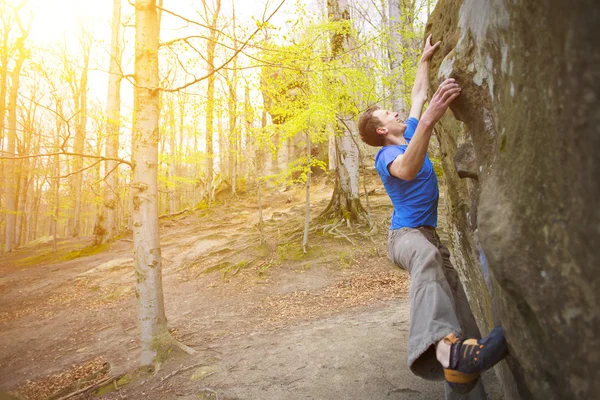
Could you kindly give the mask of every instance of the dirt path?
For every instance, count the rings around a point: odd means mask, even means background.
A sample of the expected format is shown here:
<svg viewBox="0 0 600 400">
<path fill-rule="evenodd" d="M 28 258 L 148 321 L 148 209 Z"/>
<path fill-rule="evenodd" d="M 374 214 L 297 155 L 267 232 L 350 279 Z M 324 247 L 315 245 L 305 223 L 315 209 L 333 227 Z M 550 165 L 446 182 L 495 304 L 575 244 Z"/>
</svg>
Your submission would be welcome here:
<svg viewBox="0 0 600 400">
<path fill-rule="evenodd" d="M 259 245 L 256 206 L 251 196 L 161 222 L 161 243 L 164 262 L 165 306 L 172 334 L 199 352 L 192 356 L 173 354 L 154 375 L 129 374 L 136 369 L 139 350 L 131 243 L 121 240 L 98 254 L 66 260 L 84 250 L 85 242 L 64 241 L 58 255 L 51 254 L 49 243 L 24 249 L 0 261 L 0 388 L 30 399 L 47 398 L 50 394 L 68 393 L 86 385 L 83 378 L 90 378 L 92 383 L 109 376 L 127 374 L 113 392 L 102 394 L 107 398 L 157 399 L 184 398 L 252 399 L 385 399 L 442 399 L 443 385 L 416 379 L 406 368 L 406 337 L 408 326 L 407 275 L 391 266 L 385 254 L 386 227 L 390 212 L 389 202 L 381 190 L 371 197 L 374 218 L 380 226 L 378 234 L 371 239 L 349 231 L 351 245 L 347 239 L 311 234 L 311 250 L 304 256 L 297 241 L 288 241 L 303 220 L 302 188 L 264 196 L 267 245 Z M 315 205 L 314 216 L 324 207 L 332 190 L 321 182 L 310 195 Z"/>
</svg>

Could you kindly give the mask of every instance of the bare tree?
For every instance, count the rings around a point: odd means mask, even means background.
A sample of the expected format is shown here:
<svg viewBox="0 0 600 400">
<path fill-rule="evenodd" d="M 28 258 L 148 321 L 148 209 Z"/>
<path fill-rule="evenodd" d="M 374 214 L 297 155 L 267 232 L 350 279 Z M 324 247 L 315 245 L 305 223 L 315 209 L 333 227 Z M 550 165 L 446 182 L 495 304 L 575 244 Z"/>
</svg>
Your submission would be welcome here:
<svg viewBox="0 0 600 400">
<path fill-rule="evenodd" d="M 78 71 L 77 65 L 73 65 L 65 47 L 63 57 L 63 61 L 65 69 L 65 75 L 70 87 L 73 103 L 75 132 L 73 152 L 79 154 L 84 154 L 86 138 L 88 77 L 91 48 L 93 43 L 91 36 L 82 26 L 80 40 L 80 44 L 82 59 L 81 71 Z M 84 166 L 82 157 L 75 157 L 72 162 L 72 172 L 70 176 L 71 196 L 75 201 L 73 212 L 69 221 L 69 234 L 73 237 L 79 237 L 80 233 L 81 220 L 82 188 L 82 181 Z"/>
<path fill-rule="evenodd" d="M 132 151 L 134 166 L 131 186 L 133 207 L 132 213 L 133 219 L 134 263 L 142 349 L 140 361 L 142 365 L 158 365 L 170 348 L 175 345 L 188 351 L 192 350 L 176 342 L 168 331 L 164 305 L 161 250 L 159 241 L 157 176 L 158 160 L 159 80 L 158 60 L 159 30 L 156 0 L 137 0 L 135 4 L 136 25 L 135 66 L 135 97 Z"/>
<path fill-rule="evenodd" d="M 216 29 L 221 6 L 221 0 L 215 0 L 215 11 L 209 12 L 207 4 L 207 0 L 203 0 L 205 18 L 210 20 L 209 28 L 210 32 L 207 44 L 207 71 L 208 79 L 206 111 L 206 158 L 207 162 L 206 167 L 206 192 L 208 196 L 208 202 L 212 201 L 214 171 L 213 158 L 213 149 L 214 113 L 214 96 L 215 74 L 215 67 L 214 63 L 215 57 L 215 49 L 220 31 Z"/>
<path fill-rule="evenodd" d="M 8 121 L 7 144 L 6 152 L 9 158 L 16 156 L 17 124 L 17 103 L 19 88 L 21 70 L 27 56 L 28 52 L 25 46 L 25 41 L 29 33 L 29 29 L 22 26 L 17 15 L 17 21 L 21 29 L 21 35 L 16 42 L 16 46 L 19 54 L 14 67 L 10 74 L 11 78 L 11 85 L 9 93 L 8 112 Z M 6 208 L 8 212 L 6 216 L 5 235 L 5 252 L 11 252 L 17 244 L 16 230 L 17 214 L 18 207 L 17 198 L 18 194 L 17 161 L 9 160 L 5 168 Z"/>
<path fill-rule="evenodd" d="M 119 147 L 120 117 L 121 58 L 120 39 L 121 9 L 121 0 L 113 0 L 112 32 L 111 36 L 110 59 L 106 117 L 106 132 L 107 138 L 105 152 L 106 158 L 117 158 Z M 102 208 L 94 229 L 95 243 L 99 244 L 112 241 L 118 230 L 117 221 L 117 208 L 119 204 L 119 198 L 118 163 L 112 159 L 105 162 L 106 177 L 105 178 Z"/>
<path fill-rule="evenodd" d="M 403 70 L 402 66 L 404 57 L 403 52 L 403 33 L 404 29 L 403 19 L 407 17 L 402 15 L 403 8 L 402 5 L 403 0 L 388 0 L 389 20 L 388 18 L 390 32 L 389 36 L 388 51 L 390 61 L 391 75 L 395 78 L 391 85 L 391 93 L 393 110 L 399 113 L 403 119 L 407 116 L 408 111 L 405 96 L 405 86 Z"/>
</svg>

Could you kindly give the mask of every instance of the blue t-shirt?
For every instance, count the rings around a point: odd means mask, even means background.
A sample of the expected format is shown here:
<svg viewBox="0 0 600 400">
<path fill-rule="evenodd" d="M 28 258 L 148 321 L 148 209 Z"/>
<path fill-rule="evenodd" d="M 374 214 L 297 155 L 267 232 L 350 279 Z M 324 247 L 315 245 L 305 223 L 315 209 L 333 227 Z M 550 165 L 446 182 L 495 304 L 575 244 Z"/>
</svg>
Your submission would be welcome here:
<svg viewBox="0 0 600 400">
<path fill-rule="evenodd" d="M 437 208 L 439 196 L 438 182 L 431 162 L 427 153 L 422 167 L 415 178 L 411 181 L 406 181 L 391 175 L 388 168 L 395 158 L 406 151 L 407 145 L 391 145 L 382 147 L 377 154 L 375 160 L 375 166 L 394 207 L 390 229 L 399 229 L 405 227 L 415 228 L 422 225 L 437 226 Z M 409 144 L 418 124 L 418 120 L 410 117 L 406 122 L 407 127 L 404 136 Z"/>
</svg>

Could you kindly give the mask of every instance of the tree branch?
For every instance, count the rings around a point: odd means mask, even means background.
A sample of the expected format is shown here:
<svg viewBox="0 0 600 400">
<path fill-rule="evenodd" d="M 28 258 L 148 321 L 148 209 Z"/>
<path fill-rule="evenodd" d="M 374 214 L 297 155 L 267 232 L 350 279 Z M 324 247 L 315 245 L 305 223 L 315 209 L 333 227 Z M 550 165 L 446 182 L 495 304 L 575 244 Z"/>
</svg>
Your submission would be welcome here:
<svg viewBox="0 0 600 400">
<path fill-rule="evenodd" d="M 91 165 L 84 167 L 77 171 L 74 171 L 65 175 L 57 176 L 51 178 L 58 179 L 63 179 L 68 177 L 74 175 L 78 174 L 94 167 L 100 163 L 104 161 L 102 160 L 98 160 L 91 164 Z"/>
<path fill-rule="evenodd" d="M 66 152 L 59 152 L 39 154 L 34 154 L 19 156 L 10 156 L 0 155 L 0 159 L 14 160 L 18 160 L 31 158 L 46 157 L 59 155 L 76 156 L 87 158 L 98 159 L 99 162 L 104 161 L 115 161 L 119 163 L 129 165 L 132 169 L 134 166 L 133 162 L 118 158 L 114 158 L 94 155 L 89 155 L 64 151 Z"/>
<path fill-rule="evenodd" d="M 262 29 L 262 25 L 259 25 L 255 31 L 243 42 L 239 49 L 236 49 L 233 55 L 226 60 L 222 65 L 216 68 L 210 73 L 202 77 L 193 80 L 179 87 L 171 89 L 160 89 L 166 92 L 175 92 L 186 88 L 208 78 L 223 68 L 239 54 L 248 44 L 251 39 Z M 263 23 L 265 24 L 276 14 L 278 10 L 282 7 L 286 0 L 282 0 L 281 2 Z M 194 22 L 202 27 L 203 25 L 196 22 L 188 20 L 185 18 L 163 9 L 163 11 L 177 16 L 189 22 Z"/>
</svg>

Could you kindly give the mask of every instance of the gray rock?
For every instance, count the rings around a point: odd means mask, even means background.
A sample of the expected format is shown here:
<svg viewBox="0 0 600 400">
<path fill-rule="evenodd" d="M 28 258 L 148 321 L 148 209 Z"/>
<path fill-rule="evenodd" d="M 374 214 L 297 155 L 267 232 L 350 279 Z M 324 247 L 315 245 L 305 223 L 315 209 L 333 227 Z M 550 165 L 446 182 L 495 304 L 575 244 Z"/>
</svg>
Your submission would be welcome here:
<svg viewBox="0 0 600 400">
<path fill-rule="evenodd" d="M 445 77 L 454 77 L 464 89 L 437 128 L 443 167 L 447 184 L 445 189 L 451 244 L 474 313 L 484 334 L 497 322 L 505 327 L 511 355 L 506 365 L 497 368 L 507 399 L 592 399 L 600 394 L 600 347 L 599 266 L 600 220 L 598 201 L 600 194 L 600 57 L 600 8 L 596 0 L 527 0 L 501 1 L 467 0 L 445 1 L 441 0 L 431 16 L 426 30 L 443 43 L 430 64 L 431 94 Z M 467 166 L 464 170 L 477 175 L 479 181 L 461 180 L 453 163 L 460 143 L 470 143 L 478 166 L 476 171 Z"/>
<path fill-rule="evenodd" d="M 476 155 L 473 148 L 472 144 L 468 143 L 463 143 L 458 149 L 454 157 L 454 164 L 459 177 L 462 178 L 470 178 L 478 181 L 477 162 Z"/>
</svg>

